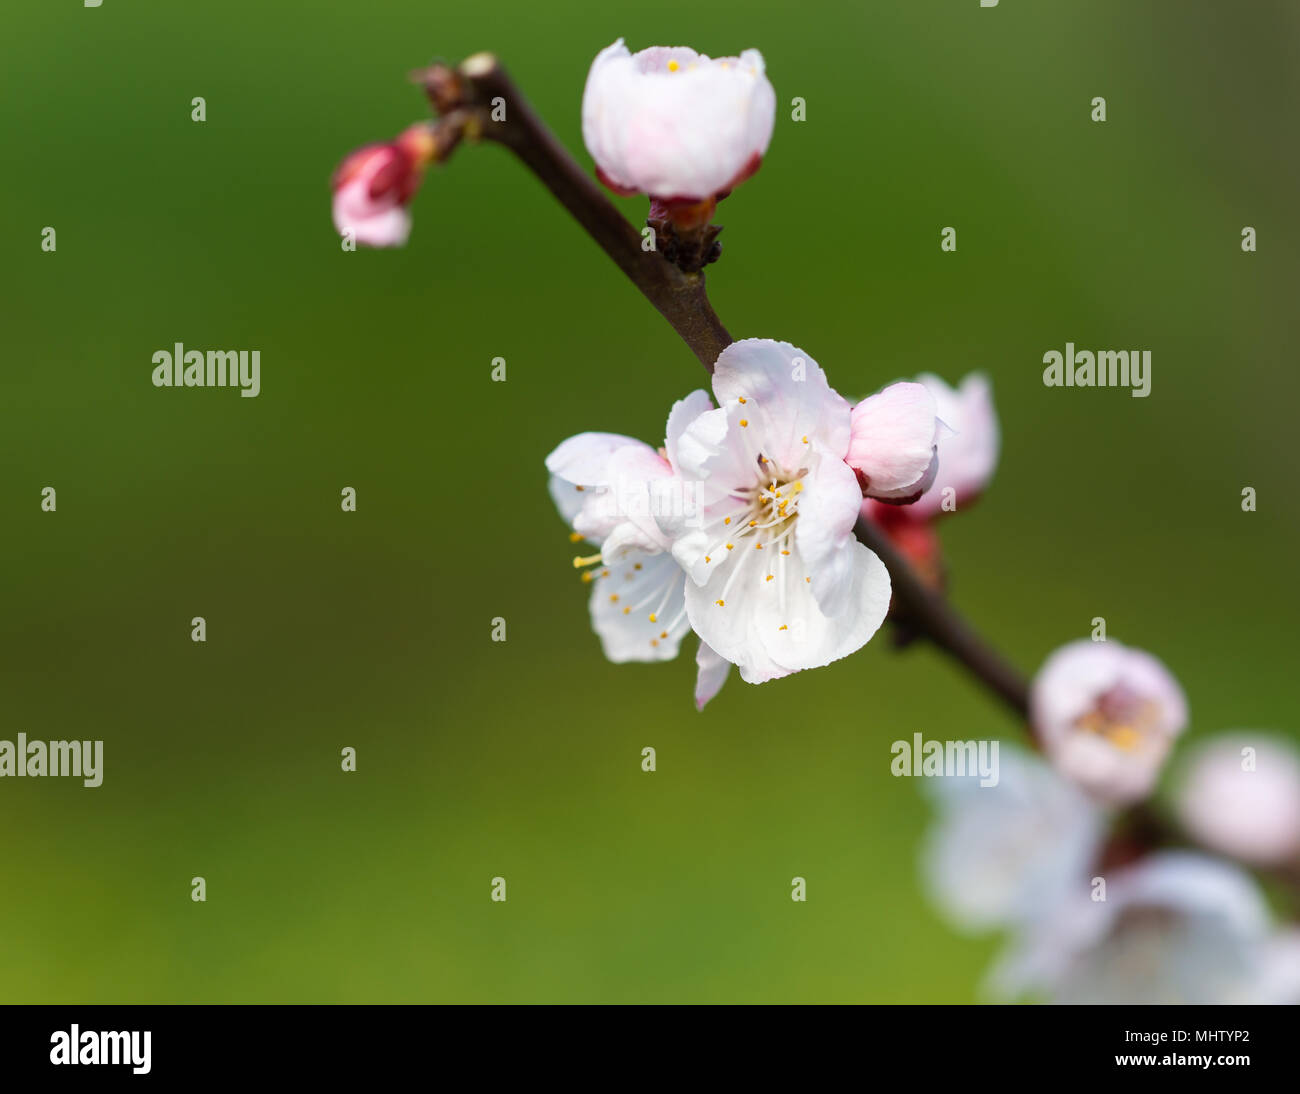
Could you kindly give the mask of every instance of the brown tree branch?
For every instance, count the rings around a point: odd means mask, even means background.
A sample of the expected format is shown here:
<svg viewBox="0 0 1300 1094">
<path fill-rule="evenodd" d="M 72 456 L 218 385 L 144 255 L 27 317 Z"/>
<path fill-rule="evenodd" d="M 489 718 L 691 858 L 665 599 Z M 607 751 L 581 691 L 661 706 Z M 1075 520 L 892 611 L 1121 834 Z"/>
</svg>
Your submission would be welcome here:
<svg viewBox="0 0 1300 1094">
<path fill-rule="evenodd" d="M 733 341 L 706 298 L 704 273 L 685 273 L 665 260 L 656 250 L 643 248 L 643 235 L 622 215 L 593 176 L 582 169 L 548 129 L 493 55 L 480 53 L 466 60 L 455 73 L 456 88 L 448 90 L 445 103 L 439 104 L 435 89 L 429 92 L 441 110 L 455 105 L 475 109 L 475 130 L 467 135 L 499 143 L 509 149 L 532 171 L 664 317 L 710 373 L 720 352 Z M 447 74 L 436 66 L 423 76 L 427 84 L 447 86 Z"/>
<path fill-rule="evenodd" d="M 445 155 L 463 138 L 492 140 L 511 150 L 542 182 L 670 324 L 711 374 L 718 355 L 733 341 L 712 308 L 706 294 L 703 273 L 684 273 L 655 250 L 643 249 L 641 233 L 623 217 L 594 178 L 581 168 L 550 132 L 492 54 L 476 54 L 456 69 L 438 63 L 417 74 L 448 130 L 440 139 Z M 924 636 L 955 659 L 1024 721 L 1029 732 L 1028 686 L 1024 677 L 978 636 L 942 595 L 925 583 L 879 525 L 861 518 L 855 526 L 856 537 L 879 557 L 891 576 L 893 611 L 910 633 Z M 1158 847 L 1185 842 L 1185 836 L 1145 802 L 1123 812 L 1104 854 L 1120 862 Z M 1291 891 L 1300 909 L 1300 871 L 1279 869 L 1265 872 Z"/>
<path fill-rule="evenodd" d="M 468 120 L 465 136 L 500 142 L 522 160 L 660 312 L 711 373 L 718 355 L 732 340 L 708 302 L 703 273 L 684 273 L 653 250 L 643 250 L 641 233 L 624 218 L 592 176 L 576 163 L 543 123 L 493 55 L 477 53 L 455 70 L 438 64 L 418 75 L 436 108 L 445 115 L 462 112 Z M 892 577 L 894 605 L 912 627 L 954 658 L 1026 721 L 1028 716 L 1028 691 L 1025 679 L 982 640 L 941 595 L 927 587 L 879 527 L 863 519 L 856 526 L 856 537 L 879 556 Z"/>
<path fill-rule="evenodd" d="M 927 586 L 893 544 L 880 526 L 861 517 L 854 528 L 857 538 L 880 558 L 891 576 L 893 609 L 905 618 L 909 627 L 923 635 L 959 662 L 1008 705 L 1027 724 L 1029 715 L 1028 686 L 1024 677 L 979 637 L 943 596 Z"/>
</svg>

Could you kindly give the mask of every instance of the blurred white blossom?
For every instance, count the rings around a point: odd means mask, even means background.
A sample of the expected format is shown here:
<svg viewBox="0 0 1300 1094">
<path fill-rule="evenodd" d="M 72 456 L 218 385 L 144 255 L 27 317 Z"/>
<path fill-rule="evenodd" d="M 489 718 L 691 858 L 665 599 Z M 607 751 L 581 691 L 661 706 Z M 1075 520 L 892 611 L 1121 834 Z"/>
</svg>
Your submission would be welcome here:
<svg viewBox="0 0 1300 1094">
<path fill-rule="evenodd" d="M 1235 865 L 1189 851 L 1153 853 L 1109 877 L 1105 900 L 1094 900 L 1089 893 L 1073 893 L 1053 912 L 1020 932 L 990 978 L 990 990 L 999 997 L 1017 997 L 1028 993 L 1056 1003 L 1087 1004 L 1275 1004 L 1300 1002 L 1300 936 L 1292 929 L 1275 929 L 1260 891 L 1250 875 Z"/>
<path fill-rule="evenodd" d="M 1102 811 L 1084 794 L 1038 758 L 1003 743 L 998 786 L 981 787 L 976 777 L 927 780 L 939 814 L 923 851 L 923 873 L 930 895 L 957 926 L 974 932 L 1031 921 L 1060 904 L 1069 894 L 1086 899 L 1091 866 L 1098 849 L 1104 822 Z"/>
<path fill-rule="evenodd" d="M 1176 806 L 1181 821 L 1190 834 L 1205 846 L 1247 862 L 1269 864 L 1300 858 L 1300 757 L 1291 743 L 1267 734 L 1243 733 L 1211 739 L 1190 754 L 1176 793 Z"/>
<path fill-rule="evenodd" d="M 1030 699 L 1032 723 L 1045 752 L 1057 769 L 1103 801 L 1115 803 L 1135 801 L 1150 794 L 1174 739 L 1186 727 L 1187 704 L 1179 683 L 1159 660 L 1144 651 L 1127 647 L 1112 639 L 1096 642 L 1084 639 L 1069 644 L 1053 652 L 1034 679 Z"/>
</svg>

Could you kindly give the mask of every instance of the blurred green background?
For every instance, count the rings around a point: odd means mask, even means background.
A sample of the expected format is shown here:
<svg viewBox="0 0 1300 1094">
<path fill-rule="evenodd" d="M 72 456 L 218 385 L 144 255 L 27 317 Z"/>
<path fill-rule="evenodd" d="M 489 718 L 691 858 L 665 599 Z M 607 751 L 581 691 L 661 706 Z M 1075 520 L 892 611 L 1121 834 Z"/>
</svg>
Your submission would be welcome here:
<svg viewBox="0 0 1300 1094">
<path fill-rule="evenodd" d="M 0 427 L 2 737 L 104 739 L 104 786 L 48 778 L 0 781 L 0 999 L 7 1001 L 957 1001 L 971 999 L 995 940 L 958 938 L 925 904 L 915 858 L 928 816 L 916 784 L 889 776 L 890 742 L 903 736 L 1018 737 L 1018 726 L 962 672 L 925 647 L 897 655 L 883 639 L 836 666 L 753 688 L 734 678 L 702 716 L 691 705 L 694 662 L 620 667 L 602 660 L 541 463 L 554 443 L 587 428 L 661 439 L 667 408 L 706 378 L 691 354 L 525 170 L 497 147 L 466 147 L 425 181 L 405 251 L 343 253 L 330 223 L 328 177 L 345 152 L 427 115 L 408 70 L 492 48 L 583 164 L 578 108 L 589 61 L 606 44 L 689 44 L 713 55 L 760 47 L 779 98 L 776 132 L 762 171 L 722 206 L 724 257 L 708 274 L 714 305 L 734 335 L 785 338 L 814 356 L 849 397 L 922 370 L 991 373 L 1004 431 L 1002 466 L 985 500 L 943 528 L 956 603 L 1026 671 L 1102 614 L 1112 636 L 1156 651 L 1188 688 L 1196 733 L 1241 726 L 1297 730 L 1295 441 L 1298 12 L 1294 3 L 1100 2 L 661 3 L 634 11 L 596 3 L 137 3 L 9 5 L 0 50 L 5 145 Z M 1153 350 L 1153 394 L 1043 387 L 1041 355 L 1065 344 Z M 262 351 L 262 394 L 153 388 L 151 354 L 174 344 Z M 508 878 L 508 903 L 488 901 L 493 876 Z M 1242 226 L 1259 230 L 1258 254 L 1240 252 Z M 207 617 L 207 644 L 190 642 L 192 616 Z M 1107 97 L 1109 121 L 1089 120 L 1092 96 Z M 958 228 L 958 252 L 940 253 L 944 225 Z M 342 747 L 358 749 L 358 773 L 340 772 Z M 57 487 L 58 513 L 40 512 L 43 486 Z M 789 900 L 793 876 L 808 879 L 807 904 Z M 1244 485 L 1258 489 L 1259 512 L 1241 513 Z M 358 489 L 358 512 L 340 512 L 342 487 Z M 643 746 L 658 749 L 658 772 L 640 772 Z M 509 642 L 489 641 L 496 615 L 508 618 Z M 190 901 L 193 875 L 207 878 L 207 903 Z M 207 123 L 191 122 L 191 97 L 206 97 Z M 496 356 L 508 360 L 508 383 L 489 382 Z M 57 253 L 39 249 L 45 225 L 57 228 Z"/>
</svg>

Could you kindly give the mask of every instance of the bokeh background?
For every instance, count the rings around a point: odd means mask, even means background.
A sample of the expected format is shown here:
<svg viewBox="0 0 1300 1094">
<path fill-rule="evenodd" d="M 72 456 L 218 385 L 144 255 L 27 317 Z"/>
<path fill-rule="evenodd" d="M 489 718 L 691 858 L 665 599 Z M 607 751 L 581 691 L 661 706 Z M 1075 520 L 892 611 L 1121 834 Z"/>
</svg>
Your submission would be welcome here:
<svg viewBox="0 0 1300 1094">
<path fill-rule="evenodd" d="M 972 999 L 996 940 L 958 938 L 926 906 L 915 865 L 928 814 L 916 782 L 889 776 L 890 742 L 908 736 L 1018 738 L 1019 728 L 978 686 L 929 648 L 896 654 L 883 639 L 836 666 L 755 688 L 733 679 L 703 716 L 692 708 L 693 657 L 654 667 L 603 661 L 541 463 L 555 442 L 589 428 L 660 439 L 668 406 L 705 379 L 695 359 L 527 172 L 498 147 L 466 147 L 425 182 L 405 251 L 343 253 L 329 221 L 328 176 L 345 152 L 427 115 L 408 70 L 492 48 L 583 164 L 578 110 L 588 63 L 605 44 L 690 44 L 714 55 L 761 47 L 779 97 L 777 129 L 763 170 L 722 206 L 724 259 L 708 273 L 715 306 L 733 333 L 796 342 L 853 398 L 918 371 L 991 374 L 1005 434 L 1001 469 L 984 501 L 943 528 L 956 602 L 1024 670 L 1104 616 L 1112 636 L 1157 652 L 1190 692 L 1194 735 L 1231 727 L 1297 729 L 1296 287 L 1300 11 L 1293 3 L 1087 2 L 661 3 L 633 10 L 601 3 L 267 2 L 22 2 L 7 6 L 0 56 L 4 140 L 0 406 L 1 737 L 104 739 L 104 786 L 52 779 L 0 781 L 0 999 L 11 1001 L 959 1001 Z M 1043 387 L 1041 355 L 1065 344 L 1153 350 L 1153 395 Z M 263 394 L 153 388 L 150 356 L 174 344 L 261 350 Z M 508 903 L 488 901 L 492 876 L 508 878 Z M 1258 254 L 1240 252 L 1242 226 L 1258 229 Z M 807 904 L 789 900 L 792 876 L 808 879 Z M 190 642 L 192 616 L 207 617 L 208 642 Z M 358 512 L 340 512 L 341 487 L 358 489 Z M 944 225 L 958 228 L 958 252 L 940 253 Z M 358 773 L 340 772 L 342 747 L 358 749 Z M 43 486 L 57 487 L 58 513 L 40 512 Z M 640 772 L 643 746 L 658 749 L 658 772 Z M 193 875 L 207 878 L 207 903 L 190 901 Z M 1240 511 L 1245 485 L 1258 489 L 1258 513 Z M 1089 120 L 1093 95 L 1109 103 L 1104 125 Z M 496 615 L 508 619 L 508 642 L 489 641 Z M 496 356 L 507 358 L 508 383 L 489 382 Z M 57 228 L 57 253 L 39 249 L 45 225 Z M 190 121 L 192 97 L 207 99 L 207 122 Z"/>
</svg>

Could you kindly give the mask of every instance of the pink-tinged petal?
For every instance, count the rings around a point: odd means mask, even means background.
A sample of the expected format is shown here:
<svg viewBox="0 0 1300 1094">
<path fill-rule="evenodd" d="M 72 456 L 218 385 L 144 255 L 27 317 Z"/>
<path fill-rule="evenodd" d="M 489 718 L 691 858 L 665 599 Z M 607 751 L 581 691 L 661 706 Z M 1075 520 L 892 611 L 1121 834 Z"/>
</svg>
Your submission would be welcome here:
<svg viewBox="0 0 1300 1094">
<path fill-rule="evenodd" d="M 1284 738 L 1257 732 L 1242 732 L 1214 738 L 1197 748 L 1188 759 L 1175 801 L 1182 824 L 1192 837 L 1206 847 L 1250 863 L 1269 865 L 1300 858 L 1300 752 Z"/>
<path fill-rule="evenodd" d="M 933 478 L 937 439 L 936 406 L 933 395 L 921 384 L 901 381 L 863 400 L 851 410 L 851 439 L 846 460 L 857 471 L 864 495 L 884 499 L 898 499 L 922 492 L 928 478 Z"/>
<path fill-rule="evenodd" d="M 696 390 L 683 399 L 677 401 L 670 412 L 666 427 L 665 438 L 665 452 L 669 462 L 675 470 L 681 471 L 678 459 L 678 449 L 683 435 L 689 426 L 703 414 L 714 409 L 710 395 L 705 390 Z"/>
<path fill-rule="evenodd" d="M 694 696 L 697 710 L 701 711 L 720 691 L 730 672 L 732 665 L 701 640 L 697 652 L 697 677 Z"/>
<path fill-rule="evenodd" d="M 342 236 L 351 233 L 357 243 L 378 248 L 405 245 L 411 229 L 411 219 L 406 206 L 420 185 L 424 166 L 434 156 L 434 141 L 426 126 L 413 126 L 394 142 L 368 145 L 350 154 L 339 167 L 332 181 L 333 196 L 332 207 L 335 226 Z"/>
<path fill-rule="evenodd" d="M 956 391 L 934 374 L 923 374 L 917 378 L 935 397 L 938 416 L 951 430 L 940 434 L 938 445 L 938 473 L 934 482 L 917 502 L 909 508 L 909 514 L 918 519 L 930 519 L 945 511 L 959 510 L 976 500 L 988 485 L 996 468 L 1000 443 L 1000 432 L 989 379 L 981 373 L 972 373 L 965 377 Z M 944 509 L 945 498 L 949 500 L 948 509 Z"/>
<path fill-rule="evenodd" d="M 587 433 L 567 439 L 546 458 L 546 467 L 552 472 L 551 493 L 563 517 L 578 534 L 595 543 L 602 543 L 604 552 L 619 552 L 632 548 L 648 550 L 667 549 L 667 540 L 659 533 L 649 509 L 648 488 L 642 477 L 647 474 L 670 475 L 667 463 L 648 444 L 616 434 Z"/>
<path fill-rule="evenodd" d="M 713 389 L 720 407 L 728 411 L 732 420 L 753 432 L 755 451 L 792 470 L 805 465 L 811 443 L 820 443 L 826 451 L 840 459 L 847 452 L 850 438 L 851 406 L 830 386 L 823 370 L 812 357 L 789 343 L 763 339 L 748 339 L 732 343 L 721 353 L 715 365 Z"/>
<path fill-rule="evenodd" d="M 658 519 L 661 513 L 672 512 L 675 504 L 680 504 L 681 491 L 673 488 L 678 482 L 666 460 L 649 446 L 629 445 L 621 448 L 610 457 L 606 468 L 608 477 L 605 490 L 601 491 L 601 503 L 606 513 L 620 523 L 619 549 L 632 543 L 647 551 L 667 551 L 672 543 L 660 529 Z M 608 558 L 615 545 L 606 542 L 604 549 Z"/>
<path fill-rule="evenodd" d="M 582 105 L 583 138 L 596 164 L 598 177 L 620 193 L 643 192 L 662 199 L 707 200 L 724 194 L 754 170 L 770 142 L 775 116 L 775 93 L 765 75 L 762 55 L 752 49 L 739 56 L 714 60 L 683 47 L 653 47 L 632 56 L 621 39 L 598 54 L 588 75 Z"/>
<path fill-rule="evenodd" d="M 608 465 L 611 457 L 621 448 L 632 446 L 646 449 L 653 453 L 653 449 L 643 442 L 630 437 L 609 433 L 587 432 L 568 438 L 546 457 L 545 465 L 548 471 L 576 485 L 591 486 L 604 485 L 609 479 Z"/>
<path fill-rule="evenodd" d="M 369 195 L 369 184 L 363 177 L 346 184 L 335 192 L 333 200 L 333 217 L 335 226 L 340 235 L 351 233 L 357 244 L 374 247 L 394 247 L 406 245 L 411 229 L 411 217 L 405 206 L 389 201 L 373 201 Z"/>
<path fill-rule="evenodd" d="M 672 463 L 679 476 L 695 486 L 702 505 L 707 506 L 724 501 L 741 482 L 751 486 L 757 477 L 757 463 L 741 437 L 738 421 L 742 416 L 742 406 L 704 411 L 697 416 L 677 435 Z"/>
</svg>

